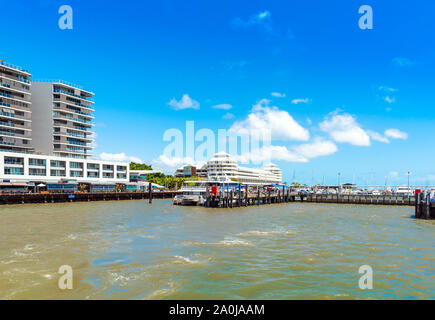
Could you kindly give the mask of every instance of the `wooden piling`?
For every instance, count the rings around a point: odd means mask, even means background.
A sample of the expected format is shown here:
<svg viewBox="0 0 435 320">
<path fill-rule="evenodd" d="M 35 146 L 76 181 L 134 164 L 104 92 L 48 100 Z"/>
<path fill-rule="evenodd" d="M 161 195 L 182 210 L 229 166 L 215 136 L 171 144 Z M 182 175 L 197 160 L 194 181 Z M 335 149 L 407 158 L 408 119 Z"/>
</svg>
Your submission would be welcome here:
<svg viewBox="0 0 435 320">
<path fill-rule="evenodd" d="M 415 196 L 415 218 L 420 218 L 421 214 L 421 203 L 420 205 L 421 199 L 421 193 L 416 193 Z"/>
<path fill-rule="evenodd" d="M 429 191 L 426 195 L 425 212 L 424 211 L 425 215 L 425 219 L 429 219 L 430 217 L 430 194 Z"/>
<path fill-rule="evenodd" d="M 249 202 L 248 195 L 248 185 L 245 185 L 245 206 L 248 206 Z"/>
<path fill-rule="evenodd" d="M 242 186 L 239 182 L 239 201 L 238 206 L 241 207 L 242 205 Z"/>
<path fill-rule="evenodd" d="M 152 190 L 152 184 L 150 181 L 149 186 L 149 203 L 152 204 L 152 199 L 153 195 Z"/>
</svg>

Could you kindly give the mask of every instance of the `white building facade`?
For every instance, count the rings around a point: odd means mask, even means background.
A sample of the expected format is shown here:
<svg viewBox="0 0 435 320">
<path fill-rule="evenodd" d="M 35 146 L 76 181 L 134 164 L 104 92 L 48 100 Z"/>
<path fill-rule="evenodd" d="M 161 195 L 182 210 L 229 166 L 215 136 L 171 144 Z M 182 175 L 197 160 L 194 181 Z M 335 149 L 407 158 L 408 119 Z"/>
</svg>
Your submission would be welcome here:
<svg viewBox="0 0 435 320">
<path fill-rule="evenodd" d="M 207 176 L 212 179 L 222 179 L 224 178 L 233 179 L 241 183 L 261 183 L 280 184 L 282 181 L 282 170 L 274 164 L 270 163 L 261 168 L 250 168 L 238 166 L 237 161 L 230 155 L 224 152 L 219 152 L 212 157 L 200 170 L 203 170 L 207 172 Z"/>
<path fill-rule="evenodd" d="M 14 182 L 36 182 L 57 183 L 60 181 L 73 181 L 85 183 L 93 183 L 97 184 L 104 183 L 125 183 L 129 182 L 129 163 L 114 162 L 86 159 L 76 159 L 72 158 L 43 155 L 6 152 L 0 152 L 0 180 Z"/>
</svg>

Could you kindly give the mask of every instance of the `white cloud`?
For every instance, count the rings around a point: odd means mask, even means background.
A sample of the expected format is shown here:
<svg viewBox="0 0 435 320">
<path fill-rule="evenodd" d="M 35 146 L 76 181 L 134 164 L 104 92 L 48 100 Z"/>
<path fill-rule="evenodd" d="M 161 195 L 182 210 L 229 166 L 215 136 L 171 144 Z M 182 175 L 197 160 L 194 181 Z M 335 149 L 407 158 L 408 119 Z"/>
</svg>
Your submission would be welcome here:
<svg viewBox="0 0 435 320">
<path fill-rule="evenodd" d="M 235 157 L 237 160 L 245 163 L 250 162 L 264 162 L 273 161 L 298 162 L 308 162 L 310 158 L 315 158 L 321 156 L 325 156 L 330 155 L 338 151 L 337 145 L 329 141 L 324 141 L 320 139 L 317 139 L 313 142 L 299 145 L 289 149 L 285 146 L 269 145 Z"/>
<path fill-rule="evenodd" d="M 330 155 L 338 151 L 337 147 L 333 142 L 329 141 L 324 141 L 320 139 L 318 139 L 311 143 L 303 144 L 302 144 L 293 148 L 299 154 L 304 157 L 309 158 L 315 158 L 321 156 L 325 156 Z"/>
<path fill-rule="evenodd" d="M 407 58 L 399 57 L 395 57 L 397 58 L 392 59 L 392 64 L 395 65 L 399 67 L 407 67 L 412 66 L 416 64 L 416 62 L 411 60 Z"/>
<path fill-rule="evenodd" d="M 380 86 L 379 89 L 380 91 L 391 92 L 396 92 L 399 90 L 391 87 L 385 86 Z"/>
<path fill-rule="evenodd" d="M 231 119 L 235 117 L 234 114 L 227 112 L 229 113 L 227 113 L 221 118 L 226 119 Z"/>
<path fill-rule="evenodd" d="M 176 169 L 177 169 L 185 165 L 193 165 L 197 167 L 201 167 L 204 163 L 205 162 L 199 162 L 192 159 L 188 157 L 181 158 L 177 157 L 174 157 L 170 158 L 164 155 L 160 155 L 158 158 L 153 160 L 152 162 L 152 166 L 154 170 L 158 170 L 164 172 L 164 173 L 173 175 Z"/>
<path fill-rule="evenodd" d="M 249 28 L 253 27 L 257 27 L 263 30 L 269 34 L 274 34 L 275 30 L 272 26 L 271 19 L 271 15 L 270 11 L 266 10 L 265 10 L 253 15 L 247 20 L 238 17 L 232 20 L 232 25 L 235 27 Z"/>
<path fill-rule="evenodd" d="M 184 94 L 181 100 L 179 101 L 178 102 L 175 98 L 171 99 L 171 101 L 167 104 L 169 105 L 176 110 L 191 109 L 198 109 L 201 107 L 200 106 L 199 102 L 190 98 L 188 94 Z"/>
<path fill-rule="evenodd" d="M 373 140 L 385 143 L 390 143 L 389 139 L 384 136 L 381 134 L 380 133 L 369 130 L 366 131 L 366 132 Z"/>
<path fill-rule="evenodd" d="M 235 156 L 235 160 L 246 163 L 251 162 L 267 162 L 275 160 L 281 161 L 292 162 L 308 162 L 307 158 L 300 155 L 295 152 L 291 151 L 284 146 L 269 146 L 263 146 L 263 147 L 241 155 Z"/>
<path fill-rule="evenodd" d="M 384 96 L 384 101 L 385 101 L 390 104 L 394 103 L 396 100 L 394 97 L 386 96 L 385 98 Z"/>
<path fill-rule="evenodd" d="M 276 107 L 269 107 L 270 100 L 264 99 L 254 105 L 251 112 L 245 120 L 239 122 L 235 122 L 229 130 L 242 135 L 250 135 L 254 133 L 263 134 L 270 132 L 272 140 L 295 140 L 308 141 L 310 136 L 308 130 L 299 125 L 288 112 L 280 110 Z"/>
<path fill-rule="evenodd" d="M 279 98 L 283 98 L 287 96 L 286 95 L 285 93 L 273 92 L 272 91 L 271 96 Z"/>
<path fill-rule="evenodd" d="M 401 139 L 405 140 L 408 138 L 408 134 L 397 129 L 388 129 L 385 131 L 385 135 L 388 137 L 395 139 Z"/>
<path fill-rule="evenodd" d="M 300 103 L 306 104 L 310 102 L 310 99 L 308 98 L 303 98 L 305 99 L 298 98 L 300 99 L 294 99 L 290 102 L 293 104 L 302 104 Z"/>
<path fill-rule="evenodd" d="M 388 138 L 397 139 L 407 139 L 408 135 L 408 134 L 397 129 L 389 129 L 385 130 L 384 135 L 374 131 L 368 130 L 366 132 L 370 137 L 373 140 L 385 143 L 390 143 L 390 139 Z"/>
<path fill-rule="evenodd" d="M 216 109 L 229 110 L 232 108 L 232 105 L 228 104 L 220 104 L 212 106 L 212 108 Z"/>
<path fill-rule="evenodd" d="M 261 21 L 262 20 L 269 18 L 270 18 L 271 15 L 269 11 L 267 10 L 264 11 L 257 14 L 256 18 Z"/>
<path fill-rule="evenodd" d="M 236 18 L 231 22 L 236 26 L 249 27 L 254 25 L 263 23 L 271 19 L 271 15 L 270 11 L 266 10 L 264 11 L 263 11 L 253 15 L 246 21 L 240 18 Z"/>
<path fill-rule="evenodd" d="M 341 114 L 333 113 L 331 118 L 327 118 L 319 125 L 321 130 L 329 134 L 336 142 L 345 143 L 349 143 L 353 145 L 360 146 L 370 146 L 370 138 L 368 134 L 361 128 L 354 118 L 354 117 L 348 114 Z"/>
<path fill-rule="evenodd" d="M 116 154 L 112 153 L 106 153 L 104 152 L 100 154 L 99 157 L 102 160 L 111 161 L 128 162 L 143 163 L 143 162 L 140 158 L 132 156 L 129 156 L 124 153 L 120 153 Z"/>
</svg>

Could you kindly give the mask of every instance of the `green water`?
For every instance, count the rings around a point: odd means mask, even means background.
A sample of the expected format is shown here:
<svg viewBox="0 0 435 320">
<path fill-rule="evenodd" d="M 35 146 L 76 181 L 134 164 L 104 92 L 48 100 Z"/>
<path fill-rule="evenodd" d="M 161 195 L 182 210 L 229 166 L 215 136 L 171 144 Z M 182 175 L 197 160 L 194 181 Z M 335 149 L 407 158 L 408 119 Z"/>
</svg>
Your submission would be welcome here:
<svg viewBox="0 0 435 320">
<path fill-rule="evenodd" d="M 211 209 L 173 206 L 169 200 L 159 200 L 150 205 L 145 201 L 130 201 L 4 206 L 0 206 L 0 299 L 355 299 L 435 299 L 435 221 L 414 220 L 412 207 L 400 207 L 297 203 L 235 209 Z M 58 267 L 69 264 L 73 270 L 73 290 L 58 289 Z M 361 265 L 371 265 L 373 272 L 373 290 L 361 290 L 358 285 L 360 275 L 357 271 Z"/>
</svg>

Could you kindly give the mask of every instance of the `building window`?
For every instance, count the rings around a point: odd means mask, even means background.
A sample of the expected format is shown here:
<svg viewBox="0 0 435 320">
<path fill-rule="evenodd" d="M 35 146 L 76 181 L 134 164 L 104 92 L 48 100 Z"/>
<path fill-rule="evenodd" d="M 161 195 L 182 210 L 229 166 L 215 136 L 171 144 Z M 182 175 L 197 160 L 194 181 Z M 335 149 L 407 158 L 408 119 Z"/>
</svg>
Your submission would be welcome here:
<svg viewBox="0 0 435 320">
<path fill-rule="evenodd" d="M 4 174 L 7 175 L 24 175 L 24 169 L 22 168 L 6 167 L 4 169 Z"/>
<path fill-rule="evenodd" d="M 45 166 L 46 164 L 46 160 L 44 159 L 31 159 L 30 157 L 29 161 L 29 165 L 32 166 Z"/>
<path fill-rule="evenodd" d="M 66 175 L 65 170 L 53 170 L 53 168 L 50 172 L 50 175 L 54 177 L 65 177 Z"/>
<path fill-rule="evenodd" d="M 97 164 L 88 163 L 87 166 L 88 169 L 97 170 L 99 170 L 100 166 L 101 165 Z"/>
<path fill-rule="evenodd" d="M 70 162 L 70 168 L 77 169 L 83 169 L 83 163 L 77 162 Z"/>
<path fill-rule="evenodd" d="M 29 175 L 36 176 L 45 176 L 46 174 L 46 170 L 44 169 L 38 169 L 30 168 L 29 171 Z"/>
<path fill-rule="evenodd" d="M 65 168 L 66 161 L 65 163 L 65 161 L 51 160 L 51 167 L 58 168 Z"/>
<path fill-rule="evenodd" d="M 107 165 L 103 164 L 103 170 L 113 171 L 113 165 Z"/>
<path fill-rule="evenodd" d="M 87 177 L 90 178 L 99 178 L 99 173 L 97 172 L 87 172 Z"/>
<path fill-rule="evenodd" d="M 70 177 L 83 177 L 83 172 L 81 171 L 70 171 Z"/>
<path fill-rule="evenodd" d="M 4 157 L 4 164 L 22 165 L 24 165 L 24 158 L 10 157 Z"/>
</svg>

